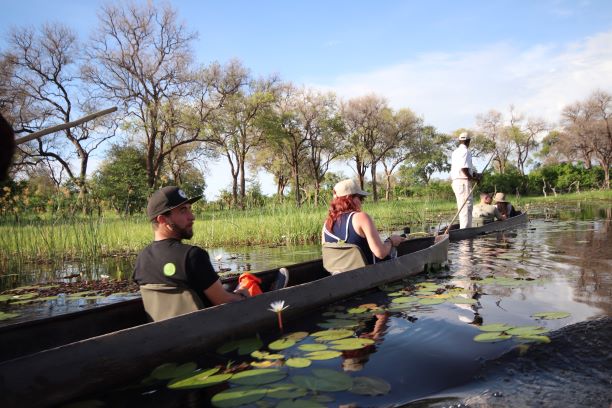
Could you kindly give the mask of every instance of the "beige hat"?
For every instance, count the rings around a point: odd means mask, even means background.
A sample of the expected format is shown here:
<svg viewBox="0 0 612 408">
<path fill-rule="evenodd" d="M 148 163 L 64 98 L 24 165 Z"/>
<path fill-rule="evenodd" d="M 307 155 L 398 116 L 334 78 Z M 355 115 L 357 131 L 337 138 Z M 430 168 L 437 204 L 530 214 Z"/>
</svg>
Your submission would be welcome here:
<svg viewBox="0 0 612 408">
<path fill-rule="evenodd" d="M 506 201 L 505 196 L 505 194 L 501 192 L 499 192 L 495 194 L 494 201 L 497 202 L 507 203 L 509 201 Z"/>
<path fill-rule="evenodd" d="M 470 140 L 470 136 L 467 132 L 463 132 L 458 136 L 458 140 L 461 141 Z"/>
<path fill-rule="evenodd" d="M 341 181 L 336 184 L 333 189 L 337 197 L 341 197 L 351 195 L 355 195 L 366 196 L 370 194 L 361 189 L 359 185 L 355 180 L 351 179 L 347 179 L 342 181 Z"/>
</svg>

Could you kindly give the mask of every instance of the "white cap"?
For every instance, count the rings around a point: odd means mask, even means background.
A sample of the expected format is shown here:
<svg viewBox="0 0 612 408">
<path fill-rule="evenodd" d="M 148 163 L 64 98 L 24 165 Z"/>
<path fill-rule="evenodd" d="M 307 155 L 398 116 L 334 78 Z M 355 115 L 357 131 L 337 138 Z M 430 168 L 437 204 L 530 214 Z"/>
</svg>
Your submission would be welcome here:
<svg viewBox="0 0 612 408">
<path fill-rule="evenodd" d="M 470 137 L 468 133 L 467 132 L 463 132 L 458 136 L 458 140 L 461 141 L 470 140 Z"/>
<path fill-rule="evenodd" d="M 341 197 L 351 195 L 355 195 L 366 196 L 370 194 L 361 189 L 359 185 L 355 180 L 351 179 L 347 179 L 342 181 L 341 181 L 336 184 L 333 189 L 337 197 Z"/>
</svg>

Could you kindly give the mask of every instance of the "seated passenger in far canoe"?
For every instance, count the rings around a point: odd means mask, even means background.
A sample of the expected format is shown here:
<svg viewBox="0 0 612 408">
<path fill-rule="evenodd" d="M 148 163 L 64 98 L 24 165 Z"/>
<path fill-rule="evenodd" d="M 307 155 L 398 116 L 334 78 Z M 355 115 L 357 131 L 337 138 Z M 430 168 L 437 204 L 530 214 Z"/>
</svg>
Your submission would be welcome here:
<svg viewBox="0 0 612 408">
<path fill-rule="evenodd" d="M 480 202 L 474 207 L 473 212 L 473 226 L 476 227 L 492 222 L 496 220 L 501 220 L 503 219 L 502 215 L 496 206 L 492 204 L 492 198 L 490 193 L 482 192 L 480 195 Z"/>
<path fill-rule="evenodd" d="M 510 202 L 506 200 L 505 194 L 501 192 L 497 192 L 494 198 L 496 204 L 495 204 L 497 208 L 501 214 L 503 219 L 505 219 L 516 216 L 521 214 L 521 211 L 516 210 Z"/>
<path fill-rule="evenodd" d="M 365 264 L 373 264 L 390 256 L 395 248 L 405 239 L 398 235 L 392 235 L 383 241 L 371 217 L 361 209 L 362 202 L 369 193 L 363 191 L 357 182 L 351 179 L 347 179 L 335 184 L 333 191 L 334 196 L 330 204 L 328 215 L 322 230 L 322 243 L 344 243 L 356 245 L 361 251 L 365 259 Z M 324 265 L 326 262 L 324 250 Z M 333 273 L 342 271 L 329 271 Z"/>
</svg>

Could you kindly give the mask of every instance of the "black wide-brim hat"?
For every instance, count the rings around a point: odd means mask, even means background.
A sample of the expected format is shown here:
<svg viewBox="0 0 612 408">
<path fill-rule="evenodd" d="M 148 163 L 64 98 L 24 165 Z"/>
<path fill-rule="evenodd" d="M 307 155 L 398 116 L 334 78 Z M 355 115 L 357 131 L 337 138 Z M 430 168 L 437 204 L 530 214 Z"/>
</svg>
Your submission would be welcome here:
<svg viewBox="0 0 612 408">
<path fill-rule="evenodd" d="M 197 196 L 189 199 L 184 192 L 178 186 L 168 186 L 160 189 L 153 193 L 148 202 L 147 209 L 147 216 L 152 221 L 159 215 L 169 211 L 184 204 L 188 203 L 190 204 L 197 201 L 203 197 L 201 196 Z"/>
</svg>

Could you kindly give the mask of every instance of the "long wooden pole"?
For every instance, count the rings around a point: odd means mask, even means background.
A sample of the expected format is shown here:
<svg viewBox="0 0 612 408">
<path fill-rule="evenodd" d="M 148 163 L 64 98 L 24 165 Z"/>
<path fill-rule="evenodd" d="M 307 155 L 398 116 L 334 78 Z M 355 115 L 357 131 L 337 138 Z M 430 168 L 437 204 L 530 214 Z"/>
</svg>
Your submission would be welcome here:
<svg viewBox="0 0 612 408">
<path fill-rule="evenodd" d="M 478 184 L 478 181 L 474 183 L 474 184 L 471 188 L 467 197 L 448 225 L 444 233 L 444 235 L 448 234 L 451 227 L 453 223 L 467 202 L 467 201 L 472 194 L 473 191 Z M 492 155 L 491 157 L 483 169 L 481 173 L 482 175 L 488 167 L 495 155 Z"/>
<path fill-rule="evenodd" d="M 117 110 L 117 107 L 113 107 L 107 109 L 90 114 L 74 121 L 69 122 L 57 125 L 32 133 L 29 135 L 15 140 L 16 145 L 22 144 L 27 142 L 41 137 L 45 135 L 73 127 L 96 118 L 113 112 Z"/>
</svg>

